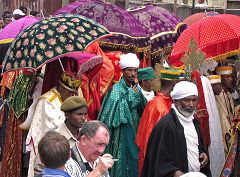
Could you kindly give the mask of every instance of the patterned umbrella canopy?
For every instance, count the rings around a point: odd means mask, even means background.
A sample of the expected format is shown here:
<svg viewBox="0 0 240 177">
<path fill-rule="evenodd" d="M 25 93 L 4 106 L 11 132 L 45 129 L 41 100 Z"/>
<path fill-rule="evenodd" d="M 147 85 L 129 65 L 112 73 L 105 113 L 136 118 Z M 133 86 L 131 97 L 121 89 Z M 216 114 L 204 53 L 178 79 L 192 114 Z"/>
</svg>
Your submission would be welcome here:
<svg viewBox="0 0 240 177">
<path fill-rule="evenodd" d="M 140 23 L 143 26 L 147 29 L 149 37 L 150 36 L 151 36 L 152 50 L 153 53 L 161 50 L 165 48 L 172 47 L 183 30 L 188 26 L 184 23 L 176 16 L 166 9 L 165 9 L 161 7 L 150 5 L 145 5 L 147 6 L 143 6 L 133 7 L 129 9 L 128 8 L 128 12 L 132 14 Z"/>
<path fill-rule="evenodd" d="M 219 14 L 219 13 L 212 11 L 208 12 L 204 12 L 196 13 L 190 16 L 189 16 L 183 20 L 186 24 L 190 25 L 194 23 L 195 23 L 203 18 L 210 16 L 220 15 Z"/>
<path fill-rule="evenodd" d="M 67 53 L 75 51 L 83 51 L 89 44 L 98 39 L 105 36 L 110 35 L 106 28 L 95 22 L 83 16 L 77 15 L 67 14 L 69 15 L 62 15 L 42 20 L 29 27 L 18 36 L 12 43 L 7 53 L 3 62 L 3 72 L 11 69 L 24 68 L 36 68 L 40 67 L 47 62 L 49 62 L 57 57 L 61 58 L 61 55 Z"/>
<path fill-rule="evenodd" d="M 5 43 L 12 42 L 12 41 L 18 34 L 29 26 L 30 26 L 35 23 L 39 21 L 41 19 L 38 19 L 32 16 L 26 16 L 18 20 L 14 21 L 6 26 L 0 33 L 0 43 Z"/>
<path fill-rule="evenodd" d="M 54 15 L 70 13 L 75 14 L 79 14 L 87 17 L 101 24 L 107 28 L 113 35 L 110 37 L 104 39 L 106 45 L 118 47 L 121 46 L 130 47 L 134 46 L 138 48 L 142 48 L 149 45 L 148 40 L 150 38 L 146 38 L 148 34 L 146 30 L 142 26 L 131 14 L 124 10 L 114 5 L 104 2 L 100 0 L 79 0 L 71 3 L 55 12 Z"/>
<path fill-rule="evenodd" d="M 176 43 L 169 58 L 170 65 L 180 66 L 184 63 L 180 60 L 188 50 L 188 46 L 192 37 L 193 37 L 197 44 L 199 49 L 201 49 L 206 55 L 207 59 L 211 58 L 216 60 L 223 59 L 229 56 L 235 55 L 240 52 L 240 30 L 239 26 L 240 22 L 240 16 L 233 15 L 227 14 L 220 15 L 204 18 L 198 22 L 191 25 L 181 34 Z"/>
</svg>

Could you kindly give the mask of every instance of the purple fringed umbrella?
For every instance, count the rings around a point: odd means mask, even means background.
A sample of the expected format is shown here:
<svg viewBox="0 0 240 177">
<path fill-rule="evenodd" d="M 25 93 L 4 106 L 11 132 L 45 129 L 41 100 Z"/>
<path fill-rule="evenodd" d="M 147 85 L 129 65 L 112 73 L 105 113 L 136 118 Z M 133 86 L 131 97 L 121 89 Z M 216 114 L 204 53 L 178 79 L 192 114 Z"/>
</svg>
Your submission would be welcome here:
<svg viewBox="0 0 240 177">
<path fill-rule="evenodd" d="M 6 40 L 10 42 L 22 31 L 33 24 L 39 21 L 41 19 L 38 19 L 32 16 L 26 16 L 18 20 L 14 21 L 6 26 L 0 33 L 0 44 L 1 42 L 1 41 Z"/>
<path fill-rule="evenodd" d="M 104 2 L 100 0 L 81 0 L 71 3 L 55 12 L 54 15 L 70 13 L 83 15 L 99 23 L 107 28 L 113 34 L 111 37 L 105 38 L 103 43 L 109 46 L 113 46 L 117 48 L 123 46 L 126 48 L 144 48 L 149 45 L 149 38 L 147 37 L 148 33 L 136 19 L 131 14 L 124 10 L 114 5 Z"/>
<path fill-rule="evenodd" d="M 145 6 L 135 7 L 128 9 L 128 12 L 132 14 L 140 23 L 143 26 L 147 29 L 149 37 L 151 35 L 152 51 L 154 53 L 173 46 L 175 43 L 181 32 L 185 29 L 186 29 L 187 25 L 184 23 L 176 16 L 167 10 L 163 8 L 158 6 L 147 5 Z"/>
</svg>

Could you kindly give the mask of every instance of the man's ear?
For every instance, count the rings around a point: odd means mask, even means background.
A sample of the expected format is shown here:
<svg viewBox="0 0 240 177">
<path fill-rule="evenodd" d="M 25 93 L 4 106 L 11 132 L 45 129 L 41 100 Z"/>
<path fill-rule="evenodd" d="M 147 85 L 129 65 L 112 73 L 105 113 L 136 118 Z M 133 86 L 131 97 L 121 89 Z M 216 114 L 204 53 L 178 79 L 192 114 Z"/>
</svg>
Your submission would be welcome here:
<svg viewBox="0 0 240 177">
<path fill-rule="evenodd" d="M 64 112 L 66 119 L 70 119 L 69 118 L 70 113 L 66 112 Z"/>
<path fill-rule="evenodd" d="M 88 138 L 84 135 L 82 135 L 79 139 L 79 143 L 83 144 L 81 145 L 86 145 L 87 144 L 87 140 Z"/>
</svg>

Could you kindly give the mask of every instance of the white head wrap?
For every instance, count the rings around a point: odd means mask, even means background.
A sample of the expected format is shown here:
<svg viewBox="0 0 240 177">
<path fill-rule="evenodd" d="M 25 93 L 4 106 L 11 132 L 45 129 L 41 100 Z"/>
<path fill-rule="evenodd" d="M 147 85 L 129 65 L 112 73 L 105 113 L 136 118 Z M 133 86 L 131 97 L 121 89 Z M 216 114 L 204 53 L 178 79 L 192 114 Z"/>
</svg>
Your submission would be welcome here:
<svg viewBox="0 0 240 177">
<path fill-rule="evenodd" d="M 198 91 L 197 87 L 194 83 L 186 81 L 180 81 L 182 82 L 178 82 L 174 87 L 173 90 L 170 94 L 173 100 L 176 100 L 184 98 L 190 96 L 198 96 Z"/>
<path fill-rule="evenodd" d="M 207 176 L 202 173 L 198 172 L 189 172 L 183 175 L 180 176 L 182 177 L 205 177 Z"/>
<path fill-rule="evenodd" d="M 129 54 L 124 54 L 120 56 L 120 60 L 119 62 L 121 69 L 124 69 L 128 67 L 132 67 L 139 68 L 140 61 L 139 60 L 136 55 L 137 54 L 131 53 L 127 53 Z"/>
</svg>

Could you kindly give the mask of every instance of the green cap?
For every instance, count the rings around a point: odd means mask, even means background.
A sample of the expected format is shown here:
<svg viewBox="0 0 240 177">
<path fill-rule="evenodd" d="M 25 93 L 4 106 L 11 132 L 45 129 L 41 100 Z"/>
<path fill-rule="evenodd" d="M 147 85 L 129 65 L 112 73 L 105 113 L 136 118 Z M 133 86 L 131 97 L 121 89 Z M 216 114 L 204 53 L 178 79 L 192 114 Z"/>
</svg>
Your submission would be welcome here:
<svg viewBox="0 0 240 177">
<path fill-rule="evenodd" d="M 83 106 L 87 106 L 87 102 L 86 101 L 83 97 L 77 96 L 72 96 L 68 98 L 63 102 L 63 104 L 61 106 L 61 111 L 67 112 L 72 111 L 79 108 Z"/>
<path fill-rule="evenodd" d="M 156 78 L 156 76 L 152 67 L 145 67 L 147 68 L 142 68 L 138 69 L 137 78 L 138 76 L 138 81 L 146 80 L 150 80 Z"/>
<path fill-rule="evenodd" d="M 181 72 L 179 70 L 171 69 L 163 69 L 159 72 L 161 72 L 160 79 L 165 80 L 178 80 L 180 76 Z"/>
</svg>

